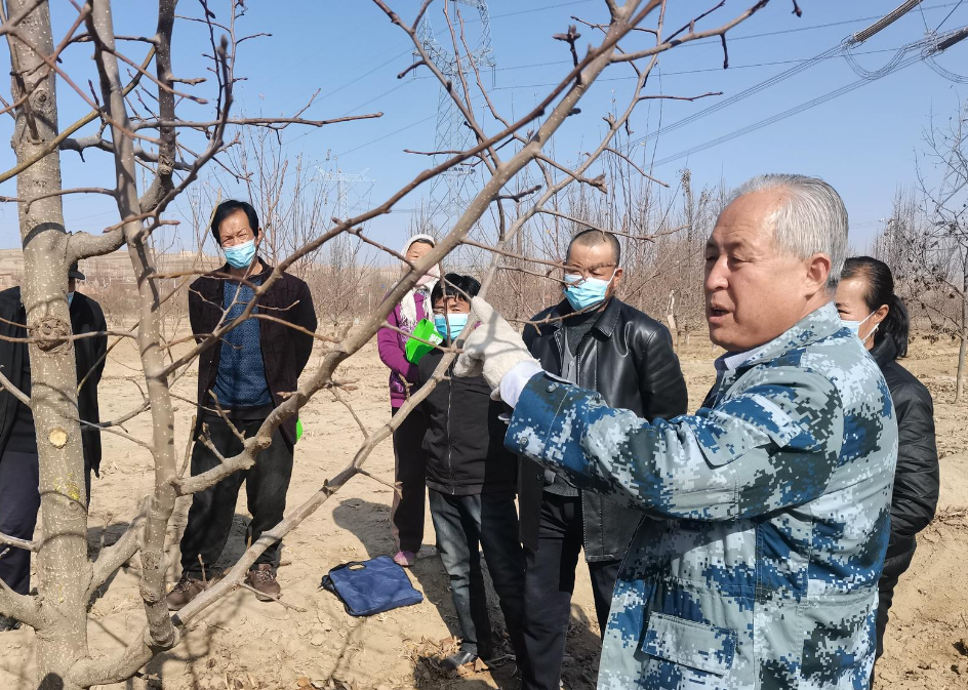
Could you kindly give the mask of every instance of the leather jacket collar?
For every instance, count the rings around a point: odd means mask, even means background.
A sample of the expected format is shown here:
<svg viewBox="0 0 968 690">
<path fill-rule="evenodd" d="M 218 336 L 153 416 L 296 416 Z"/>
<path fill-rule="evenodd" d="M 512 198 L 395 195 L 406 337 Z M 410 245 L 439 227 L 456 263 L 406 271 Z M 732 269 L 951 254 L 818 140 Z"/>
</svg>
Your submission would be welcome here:
<svg viewBox="0 0 968 690">
<path fill-rule="evenodd" d="M 620 302 L 614 296 L 609 298 L 594 324 L 593 329 L 597 330 L 607 338 L 611 336 L 617 325 L 620 317 Z M 549 328 L 553 331 L 561 329 L 563 325 L 563 319 L 575 311 L 567 300 L 562 300 L 553 310 L 549 316 L 552 320 L 541 328 Z"/>
</svg>

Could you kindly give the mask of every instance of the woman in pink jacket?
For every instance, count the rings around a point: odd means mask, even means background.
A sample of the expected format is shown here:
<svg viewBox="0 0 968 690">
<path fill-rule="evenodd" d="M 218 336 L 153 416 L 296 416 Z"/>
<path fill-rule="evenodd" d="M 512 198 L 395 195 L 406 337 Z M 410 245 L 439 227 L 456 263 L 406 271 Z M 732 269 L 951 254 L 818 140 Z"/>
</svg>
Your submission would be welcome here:
<svg viewBox="0 0 968 690">
<path fill-rule="evenodd" d="M 422 543 L 425 507 L 425 458 L 421 447 L 426 429 L 422 415 L 415 412 L 408 416 L 393 434 L 396 490 L 393 499 L 391 515 L 392 531 L 397 550 L 394 561 L 405 567 L 411 566 Z M 392 414 L 396 414 L 408 397 L 411 384 L 416 380 L 417 366 L 406 359 L 405 346 L 408 336 L 389 328 L 382 328 L 378 334 L 378 347 L 380 358 L 390 368 L 389 385 Z M 429 295 L 440 275 L 439 268 L 435 266 L 417 282 L 388 316 L 387 323 L 407 333 L 412 332 L 418 322 L 430 314 Z M 415 262 L 428 253 L 435 245 L 435 241 L 430 235 L 418 234 L 409 238 L 402 252 L 409 262 Z M 410 270 L 410 266 L 404 263 L 404 271 Z"/>
</svg>

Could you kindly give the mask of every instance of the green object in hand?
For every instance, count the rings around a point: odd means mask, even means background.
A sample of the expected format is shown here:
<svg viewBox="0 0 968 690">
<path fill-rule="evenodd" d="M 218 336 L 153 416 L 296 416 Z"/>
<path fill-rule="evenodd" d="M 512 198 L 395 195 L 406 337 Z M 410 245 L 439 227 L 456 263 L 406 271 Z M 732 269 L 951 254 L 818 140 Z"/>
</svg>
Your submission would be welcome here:
<svg viewBox="0 0 968 690">
<path fill-rule="evenodd" d="M 303 427 L 301 419 L 297 419 L 296 428 L 296 440 L 299 440 L 303 434 Z"/>
<path fill-rule="evenodd" d="M 418 363 L 423 356 L 433 349 L 433 345 L 437 345 L 443 342 L 443 338 L 437 331 L 433 322 L 427 319 L 422 319 L 413 330 L 412 335 L 408 340 L 405 347 L 405 354 L 408 361 L 415 364 Z"/>
</svg>

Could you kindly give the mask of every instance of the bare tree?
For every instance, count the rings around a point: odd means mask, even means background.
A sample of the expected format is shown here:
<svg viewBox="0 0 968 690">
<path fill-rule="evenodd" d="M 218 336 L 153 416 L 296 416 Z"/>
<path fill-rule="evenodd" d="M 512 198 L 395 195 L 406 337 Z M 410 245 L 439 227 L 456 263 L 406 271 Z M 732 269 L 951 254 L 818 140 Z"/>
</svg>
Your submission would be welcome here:
<svg viewBox="0 0 968 690">
<path fill-rule="evenodd" d="M 232 119 L 235 53 L 243 37 L 236 37 L 237 4 L 230 5 L 228 23 L 219 24 L 203 2 L 203 21 L 209 28 L 214 118 L 203 122 L 177 117 L 176 103 L 206 104 L 206 99 L 180 89 L 199 86 L 205 79 L 178 77 L 172 73 L 170 48 L 175 22 L 175 0 L 159 1 L 156 27 L 134 43 L 147 45 L 147 57 L 135 61 L 119 51 L 109 0 L 92 0 L 78 7 L 66 35 L 54 46 L 49 3 L 35 0 L 8 0 L 2 31 L 8 39 L 12 71 L 11 107 L 16 117 L 12 141 L 18 164 L 0 178 L 16 177 L 20 225 L 25 267 L 22 297 L 26 309 L 32 384 L 30 399 L 1 379 L 5 388 L 31 407 L 38 437 L 42 533 L 27 544 L 0 535 L 0 541 L 37 552 L 40 597 L 19 596 L 7 588 L 0 589 L 0 611 L 35 627 L 41 688 L 88 687 L 111 673 L 112 664 L 92 662 L 87 643 L 87 604 L 96 589 L 139 548 L 144 566 L 141 591 L 150 632 L 145 642 L 158 650 L 176 643 L 177 634 L 165 605 L 164 533 L 174 505 L 176 467 L 172 435 L 174 426 L 162 324 L 165 301 L 150 243 L 151 233 L 167 222 L 160 217 L 170 202 L 194 181 L 202 167 L 233 144 L 225 138 L 229 125 L 279 127 L 296 122 L 318 126 L 329 123 L 292 118 Z M 140 350 L 154 432 L 151 448 L 155 463 L 156 491 L 123 541 L 103 551 L 94 564 L 87 557 L 87 507 L 79 420 L 76 415 L 76 371 L 67 301 L 67 267 L 75 260 L 110 252 L 126 244 L 137 283 L 139 320 L 135 332 L 120 334 L 136 338 Z M 104 194 L 116 200 L 120 221 L 100 235 L 70 234 L 65 229 L 61 199 L 68 194 Z M 116 176 L 112 187 L 61 188 L 60 151 L 102 151 L 114 157 Z M 61 52 L 77 43 L 91 46 L 99 90 L 90 94 L 59 63 Z M 65 129 L 58 127 L 57 82 L 71 87 L 93 108 L 90 114 Z M 205 145 L 197 155 L 181 139 L 182 131 L 199 132 Z M 150 184 L 139 189 L 138 165 L 151 170 Z M 136 70 L 131 83 L 121 84 L 121 62 Z M 74 138 L 86 126 L 93 133 Z"/>
<path fill-rule="evenodd" d="M 947 336 L 960 341 L 955 388 L 955 403 L 964 400 L 968 345 L 968 105 L 961 105 L 943 129 L 932 122 L 925 134 L 926 151 L 918 166 L 918 199 L 900 192 L 895 197 L 893 213 L 874 250 L 886 256 L 907 287 L 909 296 L 918 304 L 929 321 L 933 334 Z"/>
<path fill-rule="evenodd" d="M 10 0 L 1 32 L 9 39 L 13 76 L 11 104 L 17 120 L 12 142 L 19 162 L 4 178 L 17 177 L 20 225 L 25 257 L 24 297 L 33 385 L 29 399 L 0 377 L 1 384 L 33 409 L 41 468 L 42 532 L 29 543 L 0 534 L 0 542 L 37 552 L 40 596 L 21 596 L 0 588 L 0 612 L 36 627 L 41 689 L 75 690 L 128 679 L 157 654 L 176 645 L 184 626 L 237 586 L 259 554 L 298 525 L 361 470 L 366 459 L 440 379 L 458 351 L 449 347 L 432 381 L 416 392 L 390 421 L 372 431 L 355 414 L 363 439 L 352 462 L 253 544 L 227 573 L 173 617 L 165 605 L 167 563 L 164 539 L 176 498 L 202 490 L 236 471 L 251 467 L 277 427 L 323 389 L 340 398 L 339 365 L 373 338 L 392 309 L 423 273 L 459 248 L 477 247 L 492 254 L 483 290 L 490 285 L 503 261 L 517 260 L 512 272 L 542 276 L 559 267 L 555 260 L 525 255 L 533 246 L 518 239 L 520 231 L 538 218 L 570 220 L 555 204 L 571 185 L 601 195 L 610 185 L 600 161 L 629 122 L 660 54 L 702 38 L 721 37 L 769 3 L 761 0 L 721 24 L 705 29 L 711 9 L 670 32 L 664 0 L 604 0 L 608 23 L 583 22 L 594 39 L 581 56 L 576 25 L 553 36 L 571 58 L 571 67 L 534 107 L 518 119 L 506 118 L 491 101 L 467 43 L 463 18 L 442 3 L 454 53 L 462 56 L 456 81 L 446 76 L 421 44 L 415 27 L 433 3 L 425 0 L 408 23 L 381 0 L 372 3 L 410 38 L 419 59 L 399 76 L 419 68 L 443 84 L 474 136 L 467 150 L 410 152 L 440 158 L 369 211 L 333 220 L 289 246 L 277 242 L 276 265 L 244 312 L 175 355 L 162 330 L 163 305 L 172 297 L 161 281 L 176 280 L 175 291 L 204 268 L 161 274 L 149 246 L 151 235 L 170 222 L 161 216 L 168 205 L 190 186 L 210 161 L 245 180 L 225 152 L 239 142 L 226 136 L 231 128 L 279 128 L 296 123 L 317 127 L 337 122 L 286 118 L 250 118 L 232 116 L 235 53 L 246 37 L 235 34 L 241 5 L 233 1 L 224 22 L 201 0 L 202 17 L 192 19 L 208 27 L 211 83 L 172 74 L 169 48 L 175 24 L 175 0 L 159 0 L 156 30 L 146 40 L 148 56 L 140 61 L 123 56 L 113 31 L 110 0 L 91 0 L 77 7 L 77 16 L 58 46 L 53 45 L 49 3 L 38 0 Z M 364 226 L 438 175 L 465 163 L 481 169 L 483 185 L 434 249 L 402 275 L 360 324 L 333 337 L 319 334 L 321 361 L 246 443 L 243 451 L 208 472 L 190 477 L 179 474 L 172 435 L 176 422 L 170 386 L 205 349 L 218 345 L 222 336 L 248 318 L 273 318 L 253 310 L 282 273 L 339 239 L 353 238 L 399 261 L 404 257 L 369 237 Z M 153 432 L 147 444 L 106 423 L 101 426 L 142 446 L 153 458 L 154 489 L 141 503 L 123 536 L 91 562 L 86 553 L 87 506 L 81 480 L 84 466 L 77 418 L 73 343 L 67 309 L 67 269 L 72 261 L 109 252 L 126 245 L 137 287 L 138 324 L 131 334 L 140 352 L 147 400 L 123 418 L 147 415 Z M 96 658 L 86 639 L 87 605 L 95 591 L 136 554 L 140 555 L 144 628 L 116 655 Z M 566 120 L 581 113 L 578 105 L 592 83 L 612 64 L 635 75 L 621 108 L 605 117 L 607 126 L 595 145 L 572 164 L 556 159 L 546 146 Z M 117 202 L 119 222 L 99 235 L 66 233 L 60 199 L 74 193 L 107 194 Z M 62 189 L 60 172 L 59 150 L 106 152 L 115 159 L 116 179 L 106 188 Z M 67 45 L 90 44 L 99 90 L 93 99 L 56 59 Z M 59 127 L 56 108 L 57 83 L 65 83 L 91 104 L 92 114 L 64 130 Z M 210 121 L 187 120 L 175 113 L 184 102 L 213 107 Z M 484 216 L 494 212 L 494 240 L 486 244 L 471 238 Z M 485 125 L 471 104 L 483 96 L 489 124 Z M 137 71 L 131 84 L 121 83 L 121 62 Z M 138 166 L 151 170 L 148 185 L 138 185 Z M 259 193 L 271 200 L 277 188 L 270 184 Z M 198 95 L 200 87 L 211 89 L 207 103 Z M 71 138 L 87 125 L 93 133 Z M 519 175 L 537 182 L 523 187 Z M 201 147 L 185 141 L 192 134 Z"/>
</svg>

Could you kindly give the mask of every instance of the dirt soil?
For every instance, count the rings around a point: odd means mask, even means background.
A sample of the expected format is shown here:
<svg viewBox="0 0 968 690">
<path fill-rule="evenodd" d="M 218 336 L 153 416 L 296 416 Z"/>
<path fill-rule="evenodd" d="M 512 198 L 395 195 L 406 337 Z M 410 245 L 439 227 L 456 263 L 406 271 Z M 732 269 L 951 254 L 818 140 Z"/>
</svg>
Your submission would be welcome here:
<svg viewBox="0 0 968 690">
<path fill-rule="evenodd" d="M 319 588 L 321 576 L 337 564 L 392 553 L 389 519 L 391 488 L 393 459 L 389 442 L 382 443 L 366 465 L 375 478 L 358 476 L 286 539 L 279 576 L 285 605 L 258 602 L 248 590 L 237 590 L 192 624 L 182 644 L 153 661 L 141 675 L 123 684 L 103 686 L 112 690 L 217 690 L 449 688 L 464 690 L 519 687 L 512 661 L 457 677 L 441 676 L 436 660 L 455 649 L 456 623 L 445 574 L 433 548 L 433 529 L 428 512 L 423 550 L 409 576 L 425 597 L 424 603 L 368 618 L 350 618 L 333 594 Z M 918 340 L 906 364 L 934 394 L 942 470 L 942 498 L 937 520 L 923 533 L 913 566 L 899 584 L 886 641 L 886 655 L 878 665 L 878 688 L 896 690 L 968 688 L 968 422 L 968 405 L 952 405 L 956 348 Z M 117 540 L 153 481 L 147 451 L 118 436 L 105 434 L 101 477 L 93 485 L 89 536 L 91 553 Z M 304 436 L 298 447 L 289 497 L 290 508 L 302 502 L 350 461 L 361 440 L 360 430 L 344 406 L 322 394 L 304 410 Z M 90 640 L 99 654 L 115 654 L 144 627 L 144 613 L 138 595 L 137 558 L 106 585 L 91 609 Z M 563 675 L 565 689 L 594 688 L 599 641 L 587 571 L 580 567 Z M 363 421 L 371 430 L 389 418 L 385 371 L 371 346 L 343 365 L 339 378 L 356 386 L 347 395 Z M 111 419 L 141 403 L 140 372 L 134 347 L 120 346 L 112 352 L 100 392 L 103 419 Z M 21 630 L 0 635 L 0 689 L 31 689 L 33 630 Z M 682 357 L 692 405 L 698 404 L 713 381 L 711 361 L 716 354 L 708 344 L 688 347 Z M 243 491 L 223 563 L 230 564 L 241 554 L 248 515 Z M 170 528 L 170 581 L 177 581 L 177 546 L 190 503 L 184 499 Z M 185 449 L 193 412 L 191 403 L 178 401 L 177 446 Z M 192 371 L 176 385 L 176 394 L 194 400 L 196 380 Z M 124 426 L 132 435 L 148 440 L 149 428 L 145 415 Z M 492 617 L 498 629 L 502 616 L 492 600 Z"/>
</svg>

